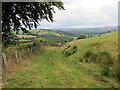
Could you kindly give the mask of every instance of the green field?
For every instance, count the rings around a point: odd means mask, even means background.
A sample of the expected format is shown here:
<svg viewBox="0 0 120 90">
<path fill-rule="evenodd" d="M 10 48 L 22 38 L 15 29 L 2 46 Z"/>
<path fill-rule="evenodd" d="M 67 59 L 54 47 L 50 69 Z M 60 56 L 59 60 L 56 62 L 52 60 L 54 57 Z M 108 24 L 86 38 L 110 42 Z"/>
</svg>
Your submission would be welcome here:
<svg viewBox="0 0 120 90">
<path fill-rule="evenodd" d="M 17 36 L 16 39 L 19 40 L 19 43 L 29 43 L 34 41 L 32 40 L 39 38 L 43 38 L 49 41 L 50 41 L 51 45 L 56 46 L 61 46 L 65 44 L 66 43 L 70 42 L 74 40 L 77 40 L 80 35 L 81 35 L 83 34 L 77 34 L 68 32 L 55 30 L 47 29 L 33 29 L 28 31 L 30 32 L 28 33 L 23 33 L 22 31 L 18 31 L 18 32 L 17 34 L 14 30 L 13 33 Z M 104 34 L 102 33 L 95 33 L 97 34 L 94 33 L 92 34 L 84 34 L 85 37 L 88 38 L 94 37 L 98 37 Z"/>
<path fill-rule="evenodd" d="M 94 63 L 79 62 L 84 57 L 85 53 L 89 50 L 93 52 L 99 52 L 106 51 L 110 53 L 115 63 L 117 61 L 118 51 L 118 31 L 114 31 L 116 32 L 109 33 L 98 37 L 76 40 L 66 44 L 62 47 L 56 47 L 48 46 L 44 46 L 39 54 L 34 58 L 35 59 L 28 61 L 32 63 L 28 64 L 26 64 L 12 75 L 8 77 L 3 77 L 3 87 L 6 88 L 114 88 L 118 88 L 120 83 L 114 78 L 101 75 L 101 68 L 98 64 Z M 77 46 L 77 50 L 74 54 L 67 57 L 63 54 L 63 50 L 69 46 Z"/>
<path fill-rule="evenodd" d="M 47 30 L 37 29 L 34 29 L 30 30 L 30 32 L 35 34 L 42 35 L 47 35 L 45 34 L 49 35 L 62 36 L 64 36 L 64 34 L 61 34 L 59 33 L 55 30 Z"/>
</svg>

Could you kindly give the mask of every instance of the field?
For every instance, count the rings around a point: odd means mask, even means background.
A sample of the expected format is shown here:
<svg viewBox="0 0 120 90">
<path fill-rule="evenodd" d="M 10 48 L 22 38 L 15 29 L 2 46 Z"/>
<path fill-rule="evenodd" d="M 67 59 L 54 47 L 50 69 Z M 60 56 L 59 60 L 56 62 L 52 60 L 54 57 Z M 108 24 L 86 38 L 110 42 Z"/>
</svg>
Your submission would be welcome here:
<svg viewBox="0 0 120 90">
<path fill-rule="evenodd" d="M 19 70 L 14 72 L 14 74 L 8 77 L 3 77 L 3 87 L 6 88 L 120 88 L 119 86 L 120 82 L 115 78 L 111 76 L 107 77 L 109 76 L 102 75 L 102 69 L 99 63 L 91 62 L 86 62 L 84 57 L 87 52 L 90 51 L 96 53 L 102 52 L 104 51 L 109 52 L 111 56 L 113 59 L 114 64 L 116 64 L 118 57 L 118 31 L 113 31 L 115 32 L 105 34 L 98 37 L 89 38 L 76 40 L 73 41 L 68 43 L 61 47 L 54 47 L 49 45 L 47 46 L 42 47 L 41 51 L 34 59 L 29 61 L 30 63 L 31 64 L 26 64 L 21 68 L 19 68 Z M 73 53 L 71 53 L 71 50 L 74 49 L 77 50 Z M 109 68 L 113 68 L 115 66 L 113 65 Z M 65 56 L 68 54 L 70 56 Z M 111 72 L 110 75 L 112 75 Z M 65 53 L 62 52 L 64 51 Z"/>
<path fill-rule="evenodd" d="M 58 31 L 54 30 L 49 30 L 45 29 L 47 30 L 37 29 L 39 30 L 35 29 L 31 29 L 33 30 L 30 30 L 30 32 L 35 34 L 42 35 L 47 35 L 45 34 L 49 35 L 62 36 L 64 36 L 64 34 L 60 34 Z"/>
<path fill-rule="evenodd" d="M 17 32 L 19 33 L 17 34 L 14 32 L 13 33 L 17 35 L 17 37 L 16 39 L 19 40 L 19 43 L 30 43 L 34 41 L 35 39 L 39 38 L 43 38 L 47 40 L 48 41 L 50 41 L 51 45 L 56 46 L 62 46 L 66 43 L 70 42 L 74 40 L 77 40 L 79 36 L 83 35 L 87 38 L 96 37 L 98 37 L 106 33 L 100 33 L 86 34 L 78 34 L 80 33 L 77 34 L 68 32 L 55 30 L 45 29 L 33 29 L 28 31 L 30 32 L 26 34 L 21 31 Z"/>
<path fill-rule="evenodd" d="M 16 35 L 20 38 L 35 38 L 37 36 L 27 35 Z"/>
</svg>

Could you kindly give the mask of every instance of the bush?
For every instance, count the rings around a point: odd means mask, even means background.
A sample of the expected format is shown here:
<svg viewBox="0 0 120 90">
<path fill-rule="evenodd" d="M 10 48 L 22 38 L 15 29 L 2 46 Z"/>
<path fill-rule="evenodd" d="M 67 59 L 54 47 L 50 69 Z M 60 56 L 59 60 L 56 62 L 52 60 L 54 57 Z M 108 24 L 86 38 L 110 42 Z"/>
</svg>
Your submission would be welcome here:
<svg viewBox="0 0 120 90">
<path fill-rule="evenodd" d="M 92 53 L 91 51 L 87 51 L 84 56 L 86 58 L 91 58 L 89 57 L 93 54 Z"/>
<path fill-rule="evenodd" d="M 88 51 L 87 51 L 84 56 L 84 58 L 86 62 L 95 61 L 97 59 L 95 58 L 94 60 L 94 58 L 96 54 L 92 53 L 94 52 Z"/>
<path fill-rule="evenodd" d="M 101 64 L 102 70 L 102 75 L 104 75 L 108 77 L 111 76 L 115 78 L 120 82 L 120 65 L 113 64 L 113 59 L 110 54 L 111 53 L 109 53 L 105 51 L 96 53 L 91 51 L 87 51 L 82 59 L 80 59 L 80 62 L 83 62 L 84 59 L 86 62 L 95 62 L 99 64 L 100 66 Z"/>
<path fill-rule="evenodd" d="M 112 76 L 118 80 L 120 83 L 120 65 L 118 64 L 116 65 L 114 65 L 112 73 Z"/>
<path fill-rule="evenodd" d="M 11 53 L 17 50 L 16 46 L 12 45 L 6 48 L 4 46 L 3 52 L 7 53 Z"/>
<path fill-rule="evenodd" d="M 96 62 L 97 56 L 97 54 L 93 53 L 92 54 L 90 57 L 90 61 Z"/>
<path fill-rule="evenodd" d="M 104 66 L 102 69 L 102 74 L 106 76 L 109 76 L 109 67 L 108 66 Z"/>
<path fill-rule="evenodd" d="M 97 62 L 104 66 L 105 65 L 109 66 L 113 64 L 113 60 L 111 56 L 108 52 L 104 51 L 99 53 L 98 52 L 97 58 Z"/>
<path fill-rule="evenodd" d="M 119 82 L 120 82 L 120 65 L 117 65 L 116 70 L 116 77 Z"/>
<path fill-rule="evenodd" d="M 83 39 L 88 38 L 84 35 L 80 35 L 77 39 L 78 40 L 79 39 Z"/>
<path fill-rule="evenodd" d="M 17 50 L 20 50 L 33 47 L 33 44 L 21 44 L 17 45 Z"/>
<path fill-rule="evenodd" d="M 85 57 L 83 57 L 86 62 L 92 62 L 90 61 L 95 62 L 100 63 L 98 64 L 105 66 L 103 65 L 108 65 L 109 66 L 113 64 L 113 60 L 111 56 L 108 52 L 105 51 L 96 53 L 91 51 L 87 51 L 84 56 Z"/>
<path fill-rule="evenodd" d="M 33 45 L 36 46 L 39 44 L 40 44 L 41 41 L 39 39 L 35 39 L 33 42 Z"/>
<path fill-rule="evenodd" d="M 68 47 L 63 50 L 63 54 L 67 57 L 67 56 L 71 56 L 73 54 L 77 51 L 77 46 L 71 46 L 69 45 Z"/>
</svg>

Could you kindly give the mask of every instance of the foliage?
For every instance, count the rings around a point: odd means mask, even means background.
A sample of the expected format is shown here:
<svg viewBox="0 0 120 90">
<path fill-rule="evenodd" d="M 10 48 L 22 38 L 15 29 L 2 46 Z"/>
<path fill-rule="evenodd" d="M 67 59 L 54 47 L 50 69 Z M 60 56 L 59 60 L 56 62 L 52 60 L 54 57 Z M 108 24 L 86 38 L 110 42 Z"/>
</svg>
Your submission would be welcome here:
<svg viewBox="0 0 120 90">
<path fill-rule="evenodd" d="M 118 63 L 112 67 L 112 69 L 111 74 L 112 72 L 111 76 L 114 78 L 116 78 L 120 83 L 120 63 Z"/>
<path fill-rule="evenodd" d="M 43 40 L 35 39 L 33 42 L 34 47 L 35 46 L 39 45 L 42 41 Z"/>
<path fill-rule="evenodd" d="M 84 58 L 87 62 L 88 61 L 92 62 L 90 61 L 95 62 L 96 62 L 101 65 L 104 66 L 104 65 L 111 66 L 113 64 L 113 60 L 110 54 L 107 52 L 106 51 L 98 52 L 87 51 L 84 56 Z"/>
<path fill-rule="evenodd" d="M 69 46 L 63 50 L 63 54 L 67 57 L 72 55 L 73 54 L 77 51 L 77 46 Z"/>
<path fill-rule="evenodd" d="M 120 64 L 116 65 L 116 77 L 119 82 L 120 82 Z"/>
<path fill-rule="evenodd" d="M 20 34 L 16 36 L 19 36 L 17 38 L 19 39 L 19 43 L 24 43 L 33 42 L 34 39 L 43 38 L 49 41 L 49 43 L 53 46 L 60 46 L 64 45 L 64 44 L 69 42 L 73 40 L 73 38 L 70 38 L 74 36 L 75 35 L 66 35 L 66 32 L 63 33 L 63 32 L 55 30 L 43 29 L 45 30 L 41 29 L 34 29 L 30 30 L 30 33 L 25 34 L 27 35 L 22 35 L 22 33 L 20 30 L 18 33 L 20 32 Z M 13 33 L 15 33 L 14 31 Z M 47 34 L 44 34 L 45 33 Z"/>
<path fill-rule="evenodd" d="M 10 53 L 16 51 L 17 50 L 17 46 L 11 45 L 10 46 L 6 48 L 6 47 L 3 46 L 2 48 L 3 48 L 2 52 L 6 53 Z"/>
<path fill-rule="evenodd" d="M 92 62 L 96 62 L 97 56 L 97 54 L 96 53 L 92 53 L 92 55 L 90 57 L 90 61 Z"/>
<path fill-rule="evenodd" d="M 18 39 L 16 35 L 12 33 L 8 33 L 4 35 L 2 35 L 2 40 L 4 38 L 6 39 L 2 41 L 3 45 L 6 47 L 10 45 L 16 45 L 18 43 Z"/>
<path fill-rule="evenodd" d="M 26 44 L 22 43 L 24 44 L 19 44 L 16 46 L 18 51 L 19 50 L 30 48 L 34 46 L 33 45 L 32 43 L 28 44 Z"/>
<path fill-rule="evenodd" d="M 64 44 L 73 40 L 73 39 L 69 37 L 71 36 L 63 36 L 49 35 L 39 35 L 38 38 L 44 38 L 49 41 L 50 44 L 56 44 L 54 43 L 59 44 Z"/>
<path fill-rule="evenodd" d="M 105 51 L 98 53 L 97 60 L 96 61 L 104 66 L 105 65 L 109 66 L 113 64 L 113 60 L 110 54 L 111 53 L 109 53 Z"/>
<path fill-rule="evenodd" d="M 95 52 L 87 51 L 85 54 L 83 60 L 84 58 L 86 62 L 95 62 L 101 66 L 102 70 L 102 74 L 106 76 L 109 76 L 110 72 L 110 69 L 109 69 L 112 65 L 113 64 L 113 60 L 111 56 L 108 52 L 104 51 L 100 52 Z"/>
<path fill-rule="evenodd" d="M 96 62 L 97 56 L 97 54 L 91 51 L 87 51 L 84 56 L 85 61 L 88 62 Z"/>
<path fill-rule="evenodd" d="M 12 29 L 13 30 L 17 32 L 20 30 L 21 30 L 25 33 L 29 33 L 28 32 L 25 28 L 27 28 L 31 29 L 33 27 L 37 28 L 38 24 L 40 24 L 40 21 L 44 19 L 48 21 L 54 22 L 52 21 L 54 21 L 53 17 L 53 13 L 55 13 L 54 8 L 55 7 L 56 7 L 61 10 L 64 10 L 63 3 L 61 2 L 26 2 L 22 3 L 16 2 L 3 2 L 2 5 L 2 28 L 3 36 L 3 40 L 5 45 L 13 43 L 11 42 L 11 38 L 9 38 L 9 35 L 14 36 L 11 33 Z M 12 39 L 13 41 L 13 38 Z"/>
<path fill-rule="evenodd" d="M 110 74 L 109 70 L 110 71 L 108 66 L 104 66 L 102 69 L 102 74 L 106 76 L 109 76 L 109 72 Z"/>
<path fill-rule="evenodd" d="M 79 39 L 83 39 L 88 38 L 84 35 L 80 35 L 77 39 L 78 40 Z"/>
</svg>

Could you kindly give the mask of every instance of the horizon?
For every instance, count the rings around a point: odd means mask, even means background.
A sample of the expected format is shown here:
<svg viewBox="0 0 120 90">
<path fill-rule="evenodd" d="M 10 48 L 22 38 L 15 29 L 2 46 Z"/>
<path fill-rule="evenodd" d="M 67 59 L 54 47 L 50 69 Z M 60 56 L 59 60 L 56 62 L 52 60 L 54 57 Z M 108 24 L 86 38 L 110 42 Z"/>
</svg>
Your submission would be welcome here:
<svg viewBox="0 0 120 90">
<path fill-rule="evenodd" d="M 110 25 L 112 26 L 101 26 L 89 27 L 78 27 L 80 28 L 76 27 L 78 28 L 74 27 L 73 28 L 76 29 L 80 29 L 84 28 L 82 29 L 89 28 L 100 28 L 113 27 L 120 27 L 117 25 L 113 25 L 115 26 Z M 68 29 L 65 27 L 66 28 L 63 27 L 59 28 L 61 27 L 52 28 L 48 28 L 44 27 L 46 28 L 36 28 L 39 29 Z M 72 27 L 68 27 L 71 28 L 72 29 Z M 35 28 L 34 27 L 34 29 L 35 29 Z"/>
<path fill-rule="evenodd" d="M 54 14 L 53 15 L 55 22 L 51 23 L 52 22 L 46 22 L 48 21 L 44 20 L 41 22 L 40 22 L 41 24 L 37 27 L 40 28 L 92 28 L 96 27 L 113 26 L 117 26 L 118 22 L 118 4 L 119 0 L 108 0 L 104 1 L 98 0 L 91 0 L 91 2 L 88 0 L 74 0 L 74 3 L 72 0 L 66 1 L 68 0 L 62 0 L 64 4 L 64 6 L 66 10 L 57 10 L 59 9 L 55 8 L 56 13 Z"/>
</svg>

